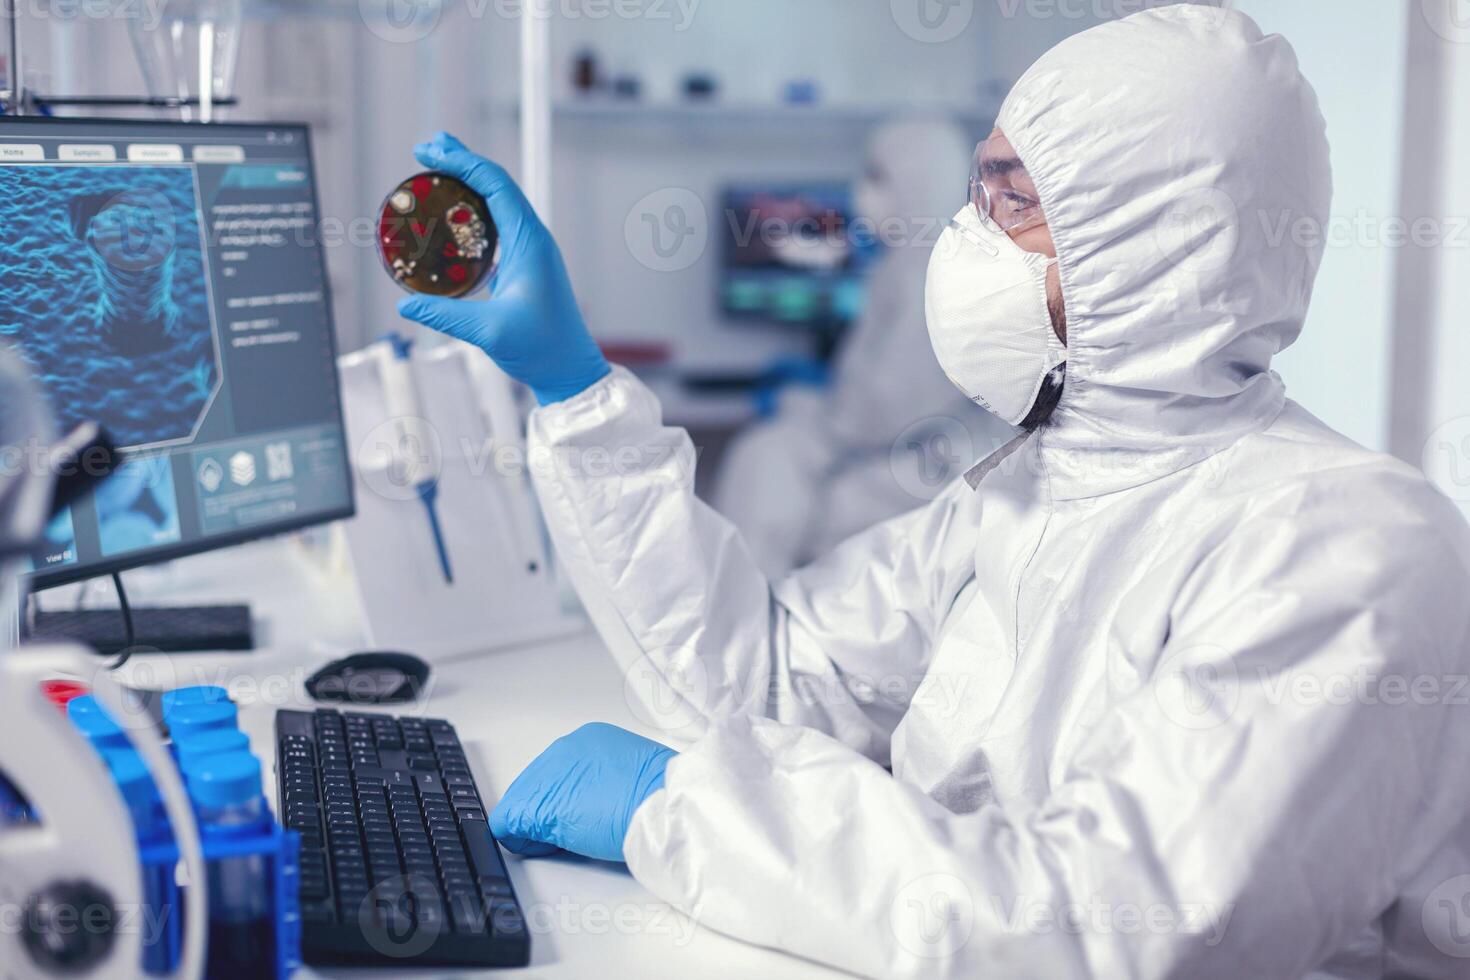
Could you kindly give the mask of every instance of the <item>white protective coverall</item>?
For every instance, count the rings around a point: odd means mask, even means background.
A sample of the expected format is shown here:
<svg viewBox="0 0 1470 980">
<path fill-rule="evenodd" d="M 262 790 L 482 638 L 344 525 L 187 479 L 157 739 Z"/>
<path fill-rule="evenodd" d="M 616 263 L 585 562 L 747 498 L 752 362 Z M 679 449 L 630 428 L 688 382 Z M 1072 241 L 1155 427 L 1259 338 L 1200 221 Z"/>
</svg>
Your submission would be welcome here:
<svg viewBox="0 0 1470 980">
<path fill-rule="evenodd" d="M 1330 179 L 1323 117 L 1287 43 L 1236 12 L 1182 5 L 1137 14 L 1074 36 L 1041 58 L 1005 101 L 999 123 L 1034 177 L 1056 241 L 1070 326 L 1069 372 L 1056 419 L 972 489 L 962 480 L 929 506 L 868 531 L 780 584 L 764 579 L 728 523 L 691 494 L 692 449 L 684 432 L 662 427 L 657 400 L 622 369 L 576 398 L 534 413 L 534 444 L 568 462 L 541 470 L 538 487 L 559 547 L 635 690 L 653 670 L 688 710 L 648 712 L 673 730 L 697 713 L 706 731 L 667 766 L 666 785 L 636 811 L 624 849 L 631 872 L 653 892 L 718 931 L 862 974 L 889 977 L 1461 977 L 1470 846 L 1470 717 L 1462 681 L 1470 665 L 1470 535 L 1451 505 L 1410 468 L 1352 444 L 1288 399 L 1269 359 L 1299 334 L 1322 251 L 1319 238 L 1275 231 L 1328 218 Z M 572 465 L 611 451 L 615 466 Z"/>
<path fill-rule="evenodd" d="M 886 247 L 868 282 L 868 306 L 845 337 L 834 365 L 830 389 L 822 391 L 796 386 L 783 391 L 778 414 L 741 432 L 723 459 L 712 504 L 735 525 L 764 573 L 775 578 L 828 551 L 851 535 L 934 499 L 978 455 L 1004 444 L 1015 432 L 963 396 L 944 376 L 929 342 L 924 312 L 924 286 L 931 247 L 963 197 L 963 181 L 975 144 L 956 123 L 936 118 L 914 118 L 885 123 L 874 132 L 867 151 L 871 174 L 858 197 L 858 214 Z"/>
</svg>

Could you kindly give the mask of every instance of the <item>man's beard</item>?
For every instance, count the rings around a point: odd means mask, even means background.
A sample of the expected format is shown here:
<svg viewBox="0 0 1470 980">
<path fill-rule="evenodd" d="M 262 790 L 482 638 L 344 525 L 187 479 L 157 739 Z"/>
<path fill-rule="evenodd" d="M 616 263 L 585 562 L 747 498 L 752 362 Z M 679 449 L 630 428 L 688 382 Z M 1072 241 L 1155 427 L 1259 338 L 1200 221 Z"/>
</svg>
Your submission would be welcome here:
<svg viewBox="0 0 1470 980">
<path fill-rule="evenodd" d="M 1044 378 L 1035 403 L 1025 419 L 1020 424 L 1020 428 L 1027 432 L 1034 432 L 1048 423 L 1059 403 L 1065 388 L 1066 361 L 1049 371 Z"/>
</svg>

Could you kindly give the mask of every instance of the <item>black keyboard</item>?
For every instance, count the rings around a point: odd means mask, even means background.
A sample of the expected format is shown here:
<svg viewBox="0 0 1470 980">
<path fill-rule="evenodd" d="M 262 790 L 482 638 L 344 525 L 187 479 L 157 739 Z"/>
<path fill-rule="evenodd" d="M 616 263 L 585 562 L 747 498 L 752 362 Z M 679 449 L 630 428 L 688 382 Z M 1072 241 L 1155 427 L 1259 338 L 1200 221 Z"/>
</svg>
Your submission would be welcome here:
<svg viewBox="0 0 1470 980">
<path fill-rule="evenodd" d="M 314 712 L 280 710 L 276 715 L 278 804 L 286 826 L 301 833 L 300 891 L 303 959 L 312 965 L 355 964 L 521 966 L 529 961 L 529 935 L 460 741 L 448 721 L 318 709 Z"/>
</svg>

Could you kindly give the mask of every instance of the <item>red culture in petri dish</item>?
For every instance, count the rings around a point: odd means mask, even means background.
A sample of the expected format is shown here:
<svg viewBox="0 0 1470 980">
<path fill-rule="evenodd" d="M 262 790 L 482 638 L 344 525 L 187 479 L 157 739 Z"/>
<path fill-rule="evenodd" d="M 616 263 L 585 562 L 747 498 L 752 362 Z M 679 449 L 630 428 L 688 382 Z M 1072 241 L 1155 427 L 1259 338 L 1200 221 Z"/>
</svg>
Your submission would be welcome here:
<svg viewBox="0 0 1470 980">
<path fill-rule="evenodd" d="M 476 291 L 494 272 L 498 233 L 483 197 L 457 179 L 443 173 L 425 172 L 406 178 L 385 198 L 380 211 L 378 246 L 384 266 L 392 278 L 408 291 L 460 298 Z"/>
</svg>

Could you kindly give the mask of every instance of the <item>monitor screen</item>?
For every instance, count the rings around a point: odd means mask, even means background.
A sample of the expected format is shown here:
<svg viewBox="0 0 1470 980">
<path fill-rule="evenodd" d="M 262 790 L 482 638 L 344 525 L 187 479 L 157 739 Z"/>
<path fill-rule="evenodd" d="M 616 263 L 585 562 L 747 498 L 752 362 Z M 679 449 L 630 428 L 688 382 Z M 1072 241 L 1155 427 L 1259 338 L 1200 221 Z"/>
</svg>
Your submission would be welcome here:
<svg viewBox="0 0 1470 980">
<path fill-rule="evenodd" d="M 0 118 L 0 340 L 19 352 L 44 390 L 63 430 L 85 421 L 99 422 L 126 453 L 126 463 L 92 497 L 57 516 L 33 562 L 34 588 L 84 578 L 348 516 L 353 512 L 352 486 L 337 381 L 332 317 L 318 230 L 318 206 L 307 130 L 300 126 L 20 118 Z"/>
<path fill-rule="evenodd" d="M 726 220 L 720 305 L 725 314 L 805 327 L 839 326 L 855 318 L 863 303 L 864 268 L 875 244 L 854 233 L 848 185 L 840 183 L 737 185 L 725 190 L 722 212 Z"/>
</svg>

